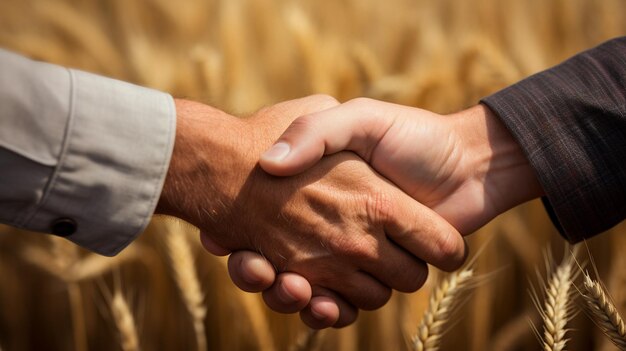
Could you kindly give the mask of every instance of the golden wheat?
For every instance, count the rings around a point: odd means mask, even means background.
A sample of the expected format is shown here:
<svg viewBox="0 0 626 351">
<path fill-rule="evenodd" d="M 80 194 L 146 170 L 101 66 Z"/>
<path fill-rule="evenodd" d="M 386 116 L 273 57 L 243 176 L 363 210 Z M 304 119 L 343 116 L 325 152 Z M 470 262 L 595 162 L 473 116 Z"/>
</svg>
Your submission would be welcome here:
<svg viewBox="0 0 626 351">
<path fill-rule="evenodd" d="M 278 349 L 284 349 L 287 347 L 278 348 L 274 339 L 275 333 L 272 333 L 271 316 L 267 314 L 261 298 L 258 294 L 252 294 L 233 287 L 228 291 L 224 287 L 232 287 L 232 282 L 227 273 L 216 278 L 218 278 L 213 285 L 222 287 L 222 291 L 226 293 L 220 297 L 228 300 L 228 304 L 220 303 L 218 306 L 227 307 L 220 312 L 229 315 L 236 314 L 241 317 L 240 321 L 246 321 L 249 329 L 246 333 L 247 337 L 253 340 L 260 350 L 267 351 L 274 351 Z M 227 258 L 210 255 L 203 255 L 207 260 L 207 264 L 214 267 L 219 268 L 224 272 L 228 272 Z M 238 306 L 238 310 L 228 309 L 229 306 Z M 288 328 L 282 328 L 283 331 Z"/>
<path fill-rule="evenodd" d="M 320 336 L 321 332 L 319 330 L 309 329 L 300 335 L 298 339 L 295 344 L 290 347 L 290 351 L 312 351 L 316 350 L 319 344 Z"/>
<path fill-rule="evenodd" d="M 441 283 L 431 294 L 429 305 L 423 316 L 416 335 L 413 340 L 413 348 L 417 351 L 435 351 L 439 350 L 439 344 L 445 330 L 446 323 L 448 322 L 455 308 L 459 305 L 462 294 L 470 288 L 475 274 L 471 268 L 467 268 L 458 272 L 454 272 Z"/>
<path fill-rule="evenodd" d="M 185 305 L 193 320 L 193 325 L 197 343 L 198 350 L 206 350 L 207 348 L 204 320 L 206 316 L 206 308 L 204 304 L 204 295 L 197 274 L 194 262 L 194 257 L 186 237 L 184 231 L 180 230 L 180 225 L 169 223 L 170 230 L 166 237 L 169 256 L 175 279 L 181 293 Z M 176 227 L 179 230 L 171 230 Z"/>
<path fill-rule="evenodd" d="M 81 257 L 77 246 L 64 239 L 56 237 L 50 237 L 51 249 L 46 249 L 39 246 L 28 246 L 22 252 L 22 256 L 26 261 L 53 276 L 66 284 L 72 320 L 74 345 L 77 350 L 87 350 L 87 337 L 84 325 L 85 321 L 82 292 L 79 283 L 84 280 L 98 278 L 125 263 L 134 260 L 139 257 L 140 246 L 131 246 L 115 257 L 111 258 L 93 254 Z"/>
<path fill-rule="evenodd" d="M 538 296 L 533 293 L 533 299 L 536 305 L 544 325 L 542 337 L 537 330 L 536 332 L 540 340 L 544 351 L 560 351 L 564 350 L 568 341 L 566 337 L 567 330 L 567 325 L 572 316 L 572 280 L 576 277 L 573 273 L 575 260 L 572 255 L 571 257 L 565 257 L 562 262 L 548 277 L 548 283 L 544 290 L 545 297 L 542 309 Z"/>
<path fill-rule="evenodd" d="M 589 315 L 606 336 L 621 350 L 626 350 L 626 329 L 622 318 L 612 302 L 608 294 L 599 282 L 591 278 L 587 272 L 585 272 L 583 285 L 584 291 L 582 295 Z"/>
<path fill-rule="evenodd" d="M 116 289 L 110 302 L 110 308 L 112 313 L 113 319 L 119 333 L 120 339 L 120 344 L 123 351 L 136 351 L 140 350 L 137 331 L 134 318 L 125 298 L 119 289 Z"/>
<path fill-rule="evenodd" d="M 80 260 L 78 249 L 75 245 L 66 240 L 55 237 L 50 237 L 52 249 L 48 255 L 39 257 L 47 257 L 43 260 L 37 258 L 37 255 L 28 255 L 24 256 L 31 259 L 34 264 L 54 275 L 66 284 L 71 315 L 74 346 L 76 351 L 85 351 L 88 349 L 87 344 L 87 337 L 85 329 L 85 317 L 84 313 L 82 292 L 80 286 L 73 275 L 71 270 Z"/>
</svg>

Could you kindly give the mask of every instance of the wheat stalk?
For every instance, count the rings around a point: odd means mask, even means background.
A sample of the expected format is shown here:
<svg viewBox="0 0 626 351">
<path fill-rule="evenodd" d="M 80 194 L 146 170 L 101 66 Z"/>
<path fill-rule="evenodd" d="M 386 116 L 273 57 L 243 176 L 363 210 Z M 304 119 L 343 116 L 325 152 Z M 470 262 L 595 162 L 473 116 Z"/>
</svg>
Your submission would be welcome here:
<svg viewBox="0 0 626 351">
<path fill-rule="evenodd" d="M 47 249 L 42 247 L 32 246 L 27 247 L 22 251 L 22 255 L 27 262 L 41 269 L 66 284 L 73 329 L 73 338 L 76 350 L 87 350 L 87 333 L 85 329 L 85 320 L 83 308 L 83 297 L 79 283 L 84 280 L 97 278 L 127 262 L 133 261 L 140 257 L 140 250 L 137 244 L 128 247 L 116 257 L 106 257 L 94 254 L 90 254 L 81 259 L 77 245 L 66 240 L 50 236 L 51 248 Z"/>
<path fill-rule="evenodd" d="M 321 331 L 313 329 L 309 329 L 301 334 L 295 344 L 290 347 L 290 351 L 312 351 L 316 349 L 319 344 L 320 337 L 319 336 Z"/>
<path fill-rule="evenodd" d="M 139 259 L 145 260 L 147 252 L 144 246 L 136 243 L 125 248 L 121 253 L 114 257 L 107 257 L 96 254 L 89 254 L 83 257 L 80 256 L 76 245 L 71 243 L 64 239 L 51 237 L 51 247 L 28 246 L 23 249 L 21 253 L 23 258 L 29 263 L 44 271 L 57 279 L 69 284 L 97 278 L 124 264 L 132 262 Z"/>
<path fill-rule="evenodd" d="M 544 324 L 543 337 L 539 336 L 544 351 L 559 351 L 564 350 L 568 340 L 566 337 L 568 321 L 572 318 L 571 308 L 572 282 L 576 274 L 572 274 L 574 262 L 573 255 L 569 258 L 564 260 L 549 277 L 549 282 L 545 289 L 545 300 L 542 309 L 537 296 L 533 294 L 533 301 L 537 307 Z"/>
<path fill-rule="evenodd" d="M 584 275 L 583 291 L 581 294 L 585 303 L 586 310 L 594 322 L 611 341 L 621 350 L 626 350 L 626 330 L 622 318 L 609 297 L 603 286 L 597 281 L 591 278 L 586 271 Z"/>
<path fill-rule="evenodd" d="M 185 305 L 193 320 L 193 324 L 196 337 L 198 350 L 206 350 L 207 346 L 204 322 L 206 314 L 206 309 L 204 305 L 204 297 L 193 260 L 193 254 L 183 231 L 181 230 L 177 232 L 171 231 L 167 236 L 167 243 L 168 251 L 176 282 L 180 290 Z"/>
<path fill-rule="evenodd" d="M 413 337 L 413 349 L 416 351 L 437 351 L 439 348 L 439 343 L 442 336 L 445 331 L 444 327 L 458 303 L 460 295 L 468 290 L 472 285 L 474 274 L 471 268 L 466 269 L 453 273 L 441 283 L 431 295 L 428 308 L 424 314 L 419 326 L 417 334 Z"/>
<path fill-rule="evenodd" d="M 258 295 L 247 293 L 239 289 L 234 289 L 226 296 L 230 299 L 234 299 L 234 303 L 241 308 L 236 311 L 242 311 L 249 322 L 251 330 L 249 336 L 251 339 L 256 340 L 258 346 L 260 350 L 269 351 L 274 351 L 277 349 L 275 345 L 270 318 L 271 315 L 267 314 L 265 306 Z M 227 261 L 225 258 L 209 255 L 212 264 L 220 265 L 223 272 L 227 272 Z M 225 286 L 232 283 L 227 274 L 217 276 L 220 280 L 215 283 L 219 286 Z"/>
<path fill-rule="evenodd" d="M 63 239 L 54 237 L 50 237 L 52 244 L 52 256 L 47 266 L 44 262 L 43 267 L 54 266 L 59 274 L 58 277 L 67 284 L 68 299 L 70 307 L 70 312 L 72 320 L 72 326 L 74 346 L 76 351 L 84 351 L 88 349 L 87 336 L 85 328 L 85 317 L 84 313 L 82 292 L 80 286 L 76 280 L 74 280 L 70 273 L 71 267 L 79 263 L 80 259 L 78 249 L 75 245 Z"/>
<path fill-rule="evenodd" d="M 295 39 L 297 49 L 303 61 L 303 67 L 309 78 L 311 91 L 328 93 L 334 95 L 336 85 L 333 81 L 329 73 L 328 62 L 327 58 L 323 56 L 319 49 L 319 44 L 321 40 L 318 32 L 307 13 L 299 6 L 295 4 L 285 8 L 284 16 L 290 33 Z M 341 55 L 333 55 L 333 60 L 338 60 Z"/>
<path fill-rule="evenodd" d="M 117 288 L 110 302 L 110 308 L 112 313 L 113 319 L 119 333 L 121 340 L 121 346 L 123 351 L 136 351 L 140 350 L 137 331 L 135 321 L 126 300 L 120 290 Z"/>
<path fill-rule="evenodd" d="M 134 243 L 127 247 L 115 257 L 107 257 L 96 254 L 89 254 L 68 269 L 67 279 L 74 281 L 81 281 L 93 279 L 100 277 L 123 265 L 137 261 L 146 260 L 149 252 L 140 244 Z"/>
</svg>

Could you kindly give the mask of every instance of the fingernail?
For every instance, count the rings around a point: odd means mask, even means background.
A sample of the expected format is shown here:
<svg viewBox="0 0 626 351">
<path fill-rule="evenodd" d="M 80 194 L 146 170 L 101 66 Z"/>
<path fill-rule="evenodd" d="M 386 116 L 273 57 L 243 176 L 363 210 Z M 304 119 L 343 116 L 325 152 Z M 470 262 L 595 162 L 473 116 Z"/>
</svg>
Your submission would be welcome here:
<svg viewBox="0 0 626 351">
<path fill-rule="evenodd" d="M 263 279 L 254 273 L 258 272 L 261 268 L 263 263 L 261 259 L 257 258 L 253 258 L 246 261 L 242 261 L 241 270 L 243 278 L 247 283 L 252 284 L 259 284 Z"/>
<path fill-rule="evenodd" d="M 315 306 L 311 306 L 311 313 L 315 319 L 322 320 L 322 321 L 326 319 L 326 316 L 320 312 L 316 310 Z"/>
<path fill-rule="evenodd" d="M 290 150 L 290 145 L 284 142 L 279 142 L 275 144 L 261 156 L 264 159 L 277 162 L 282 160 L 289 154 Z"/>
<path fill-rule="evenodd" d="M 286 303 L 293 303 L 297 302 L 297 300 L 287 289 L 284 284 L 284 283 L 281 282 L 278 292 L 282 301 Z"/>
</svg>

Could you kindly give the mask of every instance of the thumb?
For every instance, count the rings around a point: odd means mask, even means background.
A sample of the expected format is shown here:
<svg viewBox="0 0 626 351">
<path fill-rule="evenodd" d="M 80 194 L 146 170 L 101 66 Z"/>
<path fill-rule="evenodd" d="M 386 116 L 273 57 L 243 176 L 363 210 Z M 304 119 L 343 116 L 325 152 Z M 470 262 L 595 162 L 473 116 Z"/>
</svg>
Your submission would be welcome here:
<svg viewBox="0 0 626 351">
<path fill-rule="evenodd" d="M 385 114 L 379 114 L 369 108 L 378 103 L 368 99 L 357 99 L 323 111 L 302 116 L 294 120 L 273 146 L 262 155 L 259 162 L 261 167 L 268 173 L 278 176 L 288 176 L 300 173 L 310 168 L 320 160 L 323 156 L 345 150 L 353 151 L 367 161 L 378 143 L 394 121 L 390 118 L 384 118 Z"/>
</svg>

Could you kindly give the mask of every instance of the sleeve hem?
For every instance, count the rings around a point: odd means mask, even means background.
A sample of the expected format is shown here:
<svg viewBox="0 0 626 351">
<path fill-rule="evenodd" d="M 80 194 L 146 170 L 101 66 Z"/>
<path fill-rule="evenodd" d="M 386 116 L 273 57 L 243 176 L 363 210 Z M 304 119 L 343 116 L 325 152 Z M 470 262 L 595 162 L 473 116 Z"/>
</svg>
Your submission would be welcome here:
<svg viewBox="0 0 626 351">
<path fill-rule="evenodd" d="M 164 155 L 159 173 L 161 174 L 160 179 L 156 182 L 148 210 L 145 214 L 144 219 L 138 228 L 135 229 L 135 233 L 132 235 L 115 250 L 109 254 L 112 256 L 116 255 L 126 247 L 142 233 L 148 225 L 153 215 L 159 200 L 168 170 L 173 150 L 175 136 L 176 120 L 176 112 L 173 99 L 170 95 L 169 99 L 168 110 L 168 115 L 173 117 L 170 120 L 169 129 L 167 133 L 170 137 L 166 147 L 168 151 Z"/>
<path fill-rule="evenodd" d="M 545 193 L 544 204 L 562 235 L 573 244 L 607 230 L 626 218 L 626 169 L 623 165 L 626 152 L 626 70 L 626 37 L 621 37 L 579 54 L 555 67 L 527 78 L 482 100 L 504 123 L 522 148 L 535 171 Z"/>
<path fill-rule="evenodd" d="M 115 256 L 142 232 L 148 224 L 154 212 L 166 176 L 175 138 L 176 118 L 173 98 L 168 94 L 79 71 L 70 70 L 71 80 L 71 109 L 59 162 L 47 187 L 43 199 L 35 212 L 22 221 L 24 227 L 34 231 L 51 232 L 51 223 L 60 218 L 70 218 L 76 222 L 77 230 L 66 238 L 81 246 L 105 256 Z"/>
</svg>

